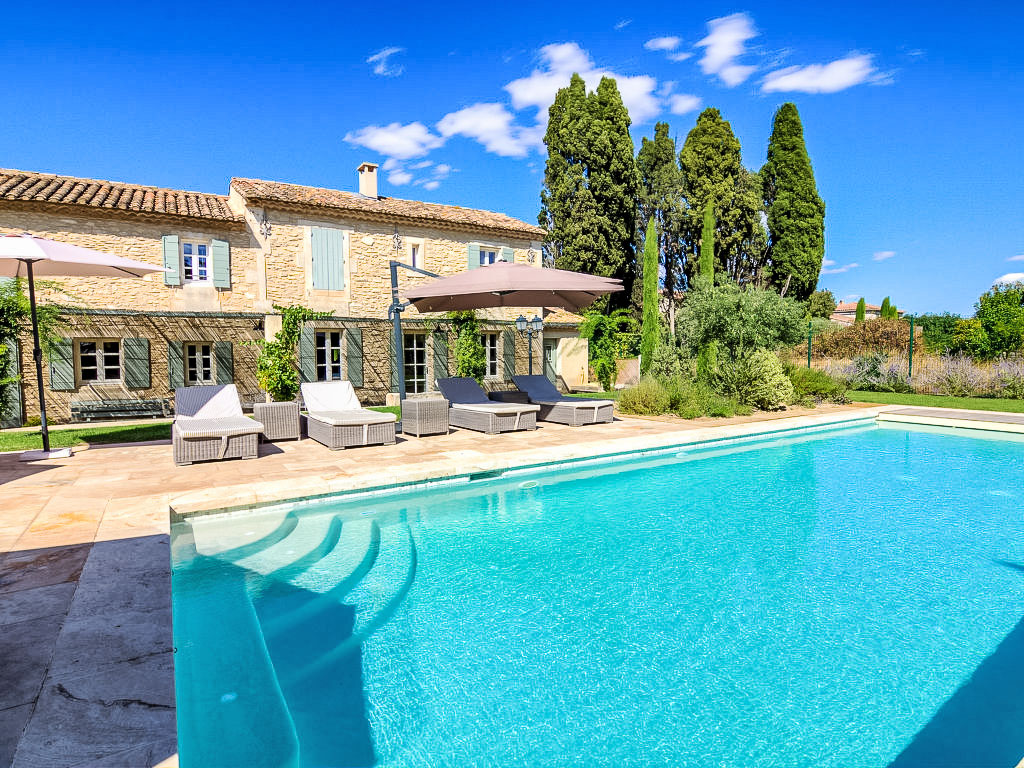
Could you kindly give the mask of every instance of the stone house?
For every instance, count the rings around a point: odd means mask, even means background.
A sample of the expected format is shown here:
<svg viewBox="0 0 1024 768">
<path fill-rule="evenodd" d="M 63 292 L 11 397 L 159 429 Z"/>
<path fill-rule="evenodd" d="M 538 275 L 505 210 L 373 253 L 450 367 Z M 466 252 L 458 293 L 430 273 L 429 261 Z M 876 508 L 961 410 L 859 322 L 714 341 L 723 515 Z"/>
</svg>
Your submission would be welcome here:
<svg viewBox="0 0 1024 768">
<path fill-rule="evenodd" d="M 857 302 L 839 302 L 830 317 L 830 320 L 840 325 L 847 326 L 853 325 L 855 322 L 857 306 Z M 865 319 L 869 320 L 874 319 L 878 319 L 881 315 L 881 306 L 865 303 Z M 901 317 L 904 315 L 904 310 L 897 310 L 898 316 Z"/>
<path fill-rule="evenodd" d="M 390 259 L 445 275 L 502 259 L 541 266 L 541 228 L 499 213 L 379 196 L 376 164 L 359 166 L 358 193 L 242 178 L 231 179 L 228 196 L 12 170 L 0 170 L 0 232 L 27 232 L 162 266 L 168 271 L 137 279 L 66 278 L 41 288 L 39 299 L 64 305 L 65 336 L 51 352 L 44 378 L 49 416 L 55 423 L 89 416 L 169 413 L 175 387 L 234 381 L 246 403 L 264 398 L 255 378 L 256 340 L 274 337 L 282 319 L 274 306 L 302 305 L 329 315 L 304 327 L 299 347 L 302 380 L 350 379 L 364 403 L 381 403 L 398 388 L 388 310 L 391 302 Z M 479 312 L 488 363 L 487 376 L 495 386 L 528 368 L 527 341 L 512 322 L 518 314 L 542 314 L 548 319 L 543 339 L 534 341 L 534 368 L 574 384 L 586 377 L 586 345 L 577 336 L 578 316 L 536 308 Z M 407 391 L 417 393 L 433 390 L 434 380 L 453 371 L 454 340 L 442 315 L 420 315 L 411 306 L 403 315 Z M 39 416 L 29 343 L 19 339 L 20 403 L 7 424 Z M 407 287 L 427 278 L 400 269 L 400 286 Z"/>
</svg>

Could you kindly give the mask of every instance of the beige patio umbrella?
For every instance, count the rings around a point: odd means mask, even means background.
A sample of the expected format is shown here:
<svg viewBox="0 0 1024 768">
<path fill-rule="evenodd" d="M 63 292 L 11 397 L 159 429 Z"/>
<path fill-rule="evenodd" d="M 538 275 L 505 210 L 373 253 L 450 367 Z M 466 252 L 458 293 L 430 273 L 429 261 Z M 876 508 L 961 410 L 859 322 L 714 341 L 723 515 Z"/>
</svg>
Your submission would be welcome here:
<svg viewBox="0 0 1024 768">
<path fill-rule="evenodd" d="M 15 278 L 26 278 L 28 282 L 34 345 L 33 350 L 39 399 L 43 452 L 27 452 L 22 458 L 35 459 L 52 457 L 56 454 L 67 455 L 71 452 L 51 452 L 46 415 L 42 368 L 42 353 L 40 345 L 35 296 L 34 277 L 123 277 L 140 278 L 149 273 L 166 271 L 164 268 L 25 233 L 0 235 L 0 277 Z"/>
</svg>

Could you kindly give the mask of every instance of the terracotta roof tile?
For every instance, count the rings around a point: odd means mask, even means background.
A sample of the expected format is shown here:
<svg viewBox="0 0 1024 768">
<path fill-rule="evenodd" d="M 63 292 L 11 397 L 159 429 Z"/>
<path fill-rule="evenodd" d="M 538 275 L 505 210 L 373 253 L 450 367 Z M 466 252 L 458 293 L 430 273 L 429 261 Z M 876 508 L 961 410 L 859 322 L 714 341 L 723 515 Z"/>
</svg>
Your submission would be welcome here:
<svg viewBox="0 0 1024 768">
<path fill-rule="evenodd" d="M 18 201 L 81 206 L 89 208 L 184 216 L 240 223 L 244 219 L 229 208 L 227 196 L 167 189 L 156 187 L 4 169 L 0 169 L 0 201 Z"/>
<path fill-rule="evenodd" d="M 837 304 L 835 311 L 838 312 L 851 312 L 856 310 L 857 306 L 857 302 L 841 302 Z M 877 305 L 870 304 L 866 304 L 864 308 L 868 311 L 880 311 L 881 307 Z"/>
<path fill-rule="evenodd" d="M 414 201 L 388 197 L 371 198 L 349 192 L 254 179 L 234 178 L 230 184 L 251 203 L 282 204 L 286 206 L 339 210 L 361 218 L 393 220 L 400 219 L 421 222 L 425 224 L 443 222 L 455 227 L 460 226 L 479 229 L 500 231 L 531 239 L 541 239 L 545 232 L 538 227 L 500 213 L 449 205 Z"/>
</svg>

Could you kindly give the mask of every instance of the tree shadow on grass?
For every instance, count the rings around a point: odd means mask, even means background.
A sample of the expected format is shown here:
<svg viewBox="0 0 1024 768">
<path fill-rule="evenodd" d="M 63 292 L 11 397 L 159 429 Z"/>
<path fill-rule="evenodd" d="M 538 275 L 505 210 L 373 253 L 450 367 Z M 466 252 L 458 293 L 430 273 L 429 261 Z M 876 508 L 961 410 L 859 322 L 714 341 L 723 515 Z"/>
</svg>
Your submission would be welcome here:
<svg viewBox="0 0 1024 768">
<path fill-rule="evenodd" d="M 1011 768 L 1024 758 L 1024 620 L 1022 619 L 987 658 L 976 668 L 971 676 L 942 706 L 900 754 L 889 764 L 890 768 Z M 1024 565 L 1007 561 L 996 561 L 1001 565 L 1024 572 Z"/>
</svg>

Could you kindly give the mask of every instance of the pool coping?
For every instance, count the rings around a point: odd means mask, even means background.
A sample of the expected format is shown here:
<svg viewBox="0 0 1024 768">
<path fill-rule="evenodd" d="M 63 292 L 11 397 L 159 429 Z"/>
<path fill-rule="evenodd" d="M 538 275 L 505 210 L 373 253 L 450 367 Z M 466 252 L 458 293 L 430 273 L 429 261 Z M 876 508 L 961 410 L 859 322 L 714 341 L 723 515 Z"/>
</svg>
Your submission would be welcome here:
<svg viewBox="0 0 1024 768">
<path fill-rule="evenodd" d="M 631 455 L 641 456 L 700 444 L 723 445 L 731 441 L 800 434 L 809 430 L 827 430 L 861 422 L 874 423 L 879 414 L 894 406 L 879 405 L 853 411 L 792 417 L 768 422 L 755 422 L 706 427 L 683 432 L 668 432 L 640 437 L 620 438 L 595 448 L 593 443 L 542 448 L 532 451 L 519 451 L 483 461 L 476 460 L 456 469 L 451 459 L 394 469 L 385 483 L 379 482 L 379 472 L 332 478 L 322 478 L 326 487 L 318 493 L 296 495 L 294 483 L 277 481 L 187 493 L 169 500 L 169 512 L 172 525 L 195 516 L 238 513 L 286 504 L 296 504 L 395 491 L 408 491 L 441 483 L 497 478 L 509 472 L 579 465 L 585 462 L 608 461 Z"/>
<path fill-rule="evenodd" d="M 959 409 L 942 409 L 919 406 L 902 406 L 881 412 L 876 416 L 877 420 L 883 422 L 946 427 L 956 429 L 982 430 L 1017 434 L 1024 434 L 1024 414 L 1011 414 L 1006 412 Z M 1006 417 L 1019 417 L 1020 421 L 1006 420 Z M 943 415 L 935 415 L 938 410 Z"/>
</svg>

